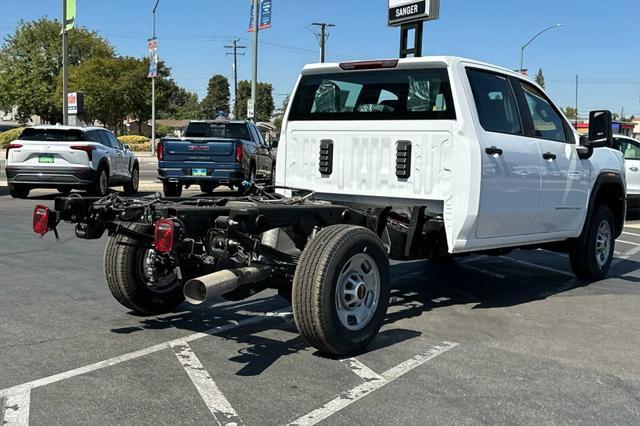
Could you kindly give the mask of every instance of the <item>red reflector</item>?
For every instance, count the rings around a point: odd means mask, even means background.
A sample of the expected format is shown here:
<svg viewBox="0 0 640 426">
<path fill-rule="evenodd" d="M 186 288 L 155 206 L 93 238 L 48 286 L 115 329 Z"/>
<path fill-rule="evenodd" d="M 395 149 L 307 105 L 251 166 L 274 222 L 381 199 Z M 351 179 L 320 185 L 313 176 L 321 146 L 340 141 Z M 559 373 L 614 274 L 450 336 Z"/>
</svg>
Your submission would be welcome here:
<svg viewBox="0 0 640 426">
<path fill-rule="evenodd" d="M 175 226 L 172 220 L 168 219 L 161 219 L 155 222 L 154 232 L 155 248 L 158 252 L 167 253 L 172 251 L 174 242 L 174 236 Z"/>
<path fill-rule="evenodd" d="M 394 60 L 367 61 L 355 62 L 347 62 L 339 64 L 340 68 L 344 70 L 355 70 L 374 69 L 395 68 L 398 63 L 398 59 Z"/>
<path fill-rule="evenodd" d="M 238 142 L 236 145 L 235 155 L 236 159 L 236 162 L 242 162 L 244 157 L 244 148 L 242 144 L 243 143 Z"/>
<path fill-rule="evenodd" d="M 34 210 L 33 215 L 33 231 L 37 234 L 44 236 L 49 230 L 49 215 L 50 211 L 48 207 L 40 205 L 37 205 Z"/>
<path fill-rule="evenodd" d="M 96 150 L 95 146 L 89 145 L 74 145 L 70 147 L 71 149 L 76 150 L 84 151 L 87 153 L 89 161 L 92 161 L 92 156 L 93 150 Z"/>
<path fill-rule="evenodd" d="M 157 144 L 156 151 L 157 159 L 160 161 L 164 160 L 163 159 L 163 144 L 164 143 L 160 142 Z"/>
<path fill-rule="evenodd" d="M 7 145 L 6 150 L 6 159 L 8 159 L 9 155 L 9 150 L 23 147 L 23 145 L 18 143 L 11 143 Z"/>
</svg>

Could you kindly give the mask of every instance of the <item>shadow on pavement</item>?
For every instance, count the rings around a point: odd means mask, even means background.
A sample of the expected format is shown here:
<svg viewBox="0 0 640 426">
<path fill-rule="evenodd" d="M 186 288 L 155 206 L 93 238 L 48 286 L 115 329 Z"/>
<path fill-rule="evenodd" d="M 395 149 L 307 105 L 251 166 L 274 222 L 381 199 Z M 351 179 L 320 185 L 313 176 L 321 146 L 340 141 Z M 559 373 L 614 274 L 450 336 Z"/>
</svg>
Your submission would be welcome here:
<svg viewBox="0 0 640 426">
<path fill-rule="evenodd" d="M 7 186 L 1 186 L 0 184 L 0 196 L 10 195 L 9 194 L 9 190 Z"/>
</svg>

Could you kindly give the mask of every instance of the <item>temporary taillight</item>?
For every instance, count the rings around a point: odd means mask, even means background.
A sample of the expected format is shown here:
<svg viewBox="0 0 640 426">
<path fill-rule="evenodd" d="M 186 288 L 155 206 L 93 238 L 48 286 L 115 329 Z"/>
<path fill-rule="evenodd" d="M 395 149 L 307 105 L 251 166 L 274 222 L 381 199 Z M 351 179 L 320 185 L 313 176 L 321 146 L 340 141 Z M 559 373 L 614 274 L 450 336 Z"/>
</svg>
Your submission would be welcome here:
<svg viewBox="0 0 640 426">
<path fill-rule="evenodd" d="M 161 219 L 155 222 L 154 233 L 155 249 L 159 252 L 163 253 L 167 253 L 171 252 L 173 248 L 174 240 L 175 226 L 172 220 L 168 219 Z"/>
<path fill-rule="evenodd" d="M 40 205 L 38 205 L 34 208 L 33 217 L 33 231 L 37 234 L 44 236 L 49 230 L 49 215 L 50 211 L 48 207 Z"/>
<path fill-rule="evenodd" d="M 236 162 L 240 163 L 243 161 L 244 155 L 244 148 L 242 144 L 243 143 L 237 143 L 236 146 L 235 152 L 235 156 Z"/>
<path fill-rule="evenodd" d="M 12 149 L 22 148 L 23 146 L 22 144 L 16 143 L 11 143 L 7 145 L 6 150 L 6 159 L 8 160 L 9 155 L 9 151 Z"/>
<path fill-rule="evenodd" d="M 89 161 L 92 161 L 93 152 L 96 148 L 95 146 L 89 145 L 73 145 L 69 147 L 74 150 L 78 150 L 86 152 L 88 156 Z"/>
<path fill-rule="evenodd" d="M 342 70 L 354 70 L 377 69 L 394 68 L 398 65 L 398 60 L 396 59 L 394 60 L 388 60 L 368 61 L 352 62 L 348 62 L 340 63 L 339 65 Z"/>
<path fill-rule="evenodd" d="M 156 152 L 157 158 L 160 162 L 161 161 L 163 160 L 163 143 L 161 142 L 159 142 L 156 148 Z"/>
</svg>

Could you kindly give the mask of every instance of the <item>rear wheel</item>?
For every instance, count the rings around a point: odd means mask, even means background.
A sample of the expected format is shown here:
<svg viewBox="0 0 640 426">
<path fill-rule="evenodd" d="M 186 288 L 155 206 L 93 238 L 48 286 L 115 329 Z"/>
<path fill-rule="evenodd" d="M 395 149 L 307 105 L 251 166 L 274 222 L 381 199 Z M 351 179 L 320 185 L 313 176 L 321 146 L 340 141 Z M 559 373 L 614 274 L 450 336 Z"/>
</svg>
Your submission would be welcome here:
<svg viewBox="0 0 640 426">
<path fill-rule="evenodd" d="M 570 258 L 572 269 L 578 277 L 586 280 L 595 281 L 602 279 L 609 270 L 613 258 L 615 241 L 614 234 L 615 227 L 613 215 L 608 207 L 600 204 L 597 208 L 588 226 L 584 240 L 574 242 L 570 250 Z"/>
<path fill-rule="evenodd" d="M 377 334 L 384 320 L 389 302 L 390 282 L 390 271 L 388 258 L 380 239 L 371 231 L 365 228 L 351 225 L 337 225 L 328 227 L 319 232 L 308 244 L 302 254 L 295 273 L 292 292 L 292 302 L 294 317 L 298 329 L 308 343 L 321 351 L 335 355 L 344 355 L 360 352 L 370 344 Z"/>
<path fill-rule="evenodd" d="M 107 284 L 114 298 L 122 305 L 138 313 L 148 315 L 160 314 L 170 312 L 184 301 L 182 285 L 177 269 L 166 262 L 152 249 L 135 240 L 120 234 L 109 238 L 105 251 L 104 260 L 104 267 Z M 130 224 L 129 228 L 134 231 L 144 232 L 144 225 Z"/>
<path fill-rule="evenodd" d="M 181 197 L 182 193 L 182 185 L 178 183 L 163 183 L 163 190 L 165 197 Z"/>
<path fill-rule="evenodd" d="M 27 198 L 30 192 L 30 188 L 24 185 L 9 184 L 9 192 L 12 198 Z"/>
<path fill-rule="evenodd" d="M 109 180 L 108 171 L 106 167 L 101 166 L 98 170 L 97 174 L 96 179 L 89 189 L 89 192 L 93 195 L 102 197 L 107 195 L 109 190 Z"/>
<path fill-rule="evenodd" d="M 131 180 L 123 185 L 123 190 L 126 195 L 133 195 L 138 192 L 139 184 L 139 169 L 135 165 L 131 173 Z"/>
</svg>

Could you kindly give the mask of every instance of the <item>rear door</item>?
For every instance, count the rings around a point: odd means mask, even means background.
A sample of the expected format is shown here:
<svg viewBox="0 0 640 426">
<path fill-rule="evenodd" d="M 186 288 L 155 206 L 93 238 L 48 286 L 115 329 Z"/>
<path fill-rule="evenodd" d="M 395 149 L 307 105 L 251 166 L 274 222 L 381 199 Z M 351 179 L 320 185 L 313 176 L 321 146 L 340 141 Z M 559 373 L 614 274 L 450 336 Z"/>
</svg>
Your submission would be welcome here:
<svg viewBox="0 0 640 426">
<path fill-rule="evenodd" d="M 515 81 L 522 111 L 526 134 L 539 144 L 542 163 L 542 188 L 539 212 L 536 221 L 544 232 L 576 231 L 581 227 L 587 206 L 589 191 L 590 171 L 589 162 L 578 157 L 575 138 L 567 123 L 558 110 L 543 92 L 533 85 L 521 80 Z"/>
<path fill-rule="evenodd" d="M 111 144 L 108 134 L 107 130 L 97 130 L 97 132 L 105 153 L 106 159 L 109 165 L 110 171 L 110 176 L 120 176 L 119 165 L 117 159 L 116 151 Z"/>
<path fill-rule="evenodd" d="M 115 155 L 115 159 L 114 159 L 119 176 L 125 178 L 130 178 L 129 165 L 129 161 L 125 153 L 123 146 L 115 136 L 114 134 L 109 131 L 104 131 L 109 141 L 110 145 L 114 149 Z"/>
<path fill-rule="evenodd" d="M 477 238 L 490 238 L 534 234 L 541 232 L 540 226 L 535 222 L 540 202 L 541 174 L 542 160 L 537 141 L 525 135 L 515 95 L 509 77 L 495 72 L 472 68 L 467 68 L 467 74 L 476 108 L 478 124 L 478 134 L 481 142 L 482 168 L 480 202 L 476 234 Z"/>
</svg>

